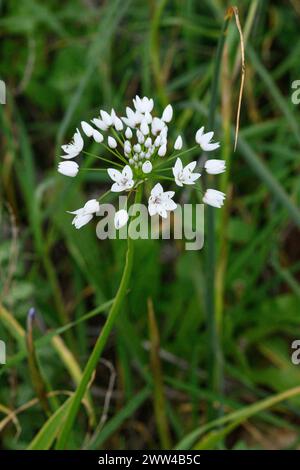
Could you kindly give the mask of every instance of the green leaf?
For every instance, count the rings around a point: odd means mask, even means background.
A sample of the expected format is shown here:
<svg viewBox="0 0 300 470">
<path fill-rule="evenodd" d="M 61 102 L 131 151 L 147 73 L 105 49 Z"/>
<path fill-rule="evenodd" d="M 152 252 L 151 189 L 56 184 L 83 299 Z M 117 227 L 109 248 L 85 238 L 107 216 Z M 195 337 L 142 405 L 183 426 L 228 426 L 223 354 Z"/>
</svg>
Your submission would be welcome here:
<svg viewBox="0 0 300 470">
<path fill-rule="evenodd" d="M 126 404 L 122 410 L 113 417 L 102 429 L 96 430 L 92 439 L 88 445 L 86 449 L 98 449 L 119 427 L 123 424 L 125 420 L 131 417 L 134 413 L 145 401 L 149 397 L 150 393 L 149 388 L 145 388 L 135 396 Z"/>
<path fill-rule="evenodd" d="M 300 387 L 296 387 L 286 391 L 243 408 L 218 419 L 212 421 L 196 429 L 181 440 L 176 447 L 177 450 L 186 450 L 191 449 L 194 445 L 197 448 L 202 445 L 200 441 L 195 445 L 196 440 L 202 435 L 214 428 L 229 423 L 234 427 L 235 427 L 254 415 L 279 403 L 282 401 L 300 394 Z M 219 436 L 221 440 L 224 436 L 224 430 L 220 430 Z M 233 428 L 229 425 L 227 429 L 228 432 Z M 214 437 L 214 443 L 216 442 L 215 435 Z"/>
<path fill-rule="evenodd" d="M 61 428 L 62 423 L 69 408 L 71 404 L 71 397 L 69 397 L 53 415 L 48 419 L 40 430 L 29 445 L 27 450 L 46 450 L 50 449 Z"/>
</svg>

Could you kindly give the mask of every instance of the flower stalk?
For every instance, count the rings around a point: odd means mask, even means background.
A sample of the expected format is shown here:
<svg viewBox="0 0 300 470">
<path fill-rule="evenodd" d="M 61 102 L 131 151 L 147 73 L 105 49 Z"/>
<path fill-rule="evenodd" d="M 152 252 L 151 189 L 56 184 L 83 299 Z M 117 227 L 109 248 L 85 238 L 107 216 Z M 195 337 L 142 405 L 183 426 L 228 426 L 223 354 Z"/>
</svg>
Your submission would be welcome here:
<svg viewBox="0 0 300 470">
<path fill-rule="evenodd" d="M 127 250 L 125 264 L 120 284 L 114 301 L 112 305 L 105 323 L 102 329 L 87 363 L 80 382 L 75 392 L 64 423 L 56 448 L 59 449 L 65 449 L 82 400 L 86 392 L 93 373 L 96 368 L 102 353 L 119 314 L 126 294 L 132 270 L 134 250 L 133 240 L 128 235 L 127 244 Z M 139 203 L 142 196 L 142 185 L 140 185 L 136 192 L 135 203 Z"/>
</svg>

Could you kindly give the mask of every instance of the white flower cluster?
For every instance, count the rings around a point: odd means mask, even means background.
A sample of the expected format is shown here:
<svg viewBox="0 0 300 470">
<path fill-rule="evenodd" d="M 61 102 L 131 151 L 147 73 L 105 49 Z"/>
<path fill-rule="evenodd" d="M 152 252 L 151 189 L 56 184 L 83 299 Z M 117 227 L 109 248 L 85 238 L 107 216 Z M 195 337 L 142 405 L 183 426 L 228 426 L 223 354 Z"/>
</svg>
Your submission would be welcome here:
<svg viewBox="0 0 300 470">
<path fill-rule="evenodd" d="M 106 163 L 111 161 L 111 167 L 105 167 L 108 175 L 113 183 L 111 187 L 112 192 L 127 192 L 129 197 L 141 183 L 154 181 L 148 201 L 148 209 L 150 216 L 157 214 L 166 219 L 168 212 L 175 210 L 177 206 L 173 199 L 175 191 L 164 191 L 162 185 L 156 180 L 174 180 L 177 186 L 192 185 L 200 178 L 201 173 L 195 171 L 198 161 L 192 161 L 185 165 L 179 157 L 185 155 L 196 148 L 183 150 L 183 138 L 178 134 L 172 147 L 169 146 L 168 131 L 168 125 L 173 117 L 173 109 L 171 105 L 167 105 L 160 118 L 152 114 L 154 104 L 153 99 L 136 96 L 133 100 L 133 108 L 126 107 L 126 115 L 122 117 L 118 116 L 113 108 L 110 113 L 100 109 L 100 115 L 89 123 L 81 121 L 82 134 L 98 143 L 114 157 L 109 160 L 99 155 L 94 156 Z M 83 152 L 84 141 L 78 128 L 70 143 L 61 147 L 65 154 L 60 157 L 65 160 L 58 164 L 58 173 L 75 178 L 79 170 L 79 165 L 73 159 Z M 70 212 L 75 215 L 73 222 L 76 228 L 80 228 L 91 220 L 99 208 L 99 201 L 93 200 L 88 201 L 83 208 Z M 220 144 L 212 141 L 214 132 L 206 132 L 202 126 L 196 133 L 195 138 L 198 147 L 205 152 L 213 151 L 219 148 Z M 224 204 L 225 194 L 213 189 L 207 189 L 203 197 L 203 203 L 219 208 Z M 205 161 L 204 168 L 208 174 L 216 175 L 226 171 L 225 160 L 211 159 Z M 115 225 L 118 230 L 128 222 L 128 214 L 125 209 L 121 209 L 115 215 Z M 173 164 L 175 158 L 175 164 L 171 167 L 173 178 L 167 177 L 165 173 L 166 168 L 160 173 L 161 166 L 168 162 Z M 108 133 L 107 138 L 102 134 Z"/>
</svg>

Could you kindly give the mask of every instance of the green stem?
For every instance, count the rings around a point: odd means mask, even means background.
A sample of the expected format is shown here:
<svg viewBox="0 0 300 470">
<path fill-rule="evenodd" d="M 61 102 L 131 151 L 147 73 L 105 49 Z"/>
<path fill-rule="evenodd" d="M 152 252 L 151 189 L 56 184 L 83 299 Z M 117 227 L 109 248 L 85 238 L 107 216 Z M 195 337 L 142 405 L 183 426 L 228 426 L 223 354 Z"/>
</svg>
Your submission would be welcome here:
<svg viewBox="0 0 300 470">
<path fill-rule="evenodd" d="M 111 190 L 109 190 L 107 191 L 100 196 L 97 200 L 98 200 L 98 202 L 102 201 L 109 193 L 110 195 Z"/>
<path fill-rule="evenodd" d="M 103 172 L 108 170 L 105 168 L 82 168 L 81 171 L 101 171 Z"/>
<path fill-rule="evenodd" d="M 215 225 L 214 208 L 208 206 L 206 220 L 207 233 L 206 252 L 206 304 L 207 318 L 208 340 L 209 347 L 208 354 L 208 378 L 210 390 L 220 395 L 222 390 L 222 371 L 223 367 L 222 363 L 221 342 L 218 331 L 215 307 L 215 266 L 216 262 L 215 245 Z M 218 88 L 222 56 L 226 35 L 227 27 L 230 19 L 227 15 L 225 18 L 217 49 L 211 92 L 211 100 L 208 119 L 208 129 L 212 130 L 215 123 L 215 116 L 218 94 Z M 208 412 L 208 420 L 214 419 L 217 411 L 210 405 Z"/>
<path fill-rule="evenodd" d="M 151 179 L 157 179 L 170 181 L 174 182 L 174 178 L 169 177 L 156 174 L 153 174 L 153 178 Z"/>
<path fill-rule="evenodd" d="M 116 150 L 116 151 L 110 148 L 110 147 L 103 143 L 100 144 L 108 151 L 115 156 L 126 165 L 128 163 L 126 159 Z"/>
<path fill-rule="evenodd" d="M 111 331 L 115 323 L 127 291 L 132 269 L 134 248 L 132 239 L 128 235 L 127 246 L 127 251 L 125 264 L 121 281 L 115 298 L 107 318 L 87 363 L 80 382 L 73 396 L 72 401 L 62 428 L 62 430 L 56 446 L 57 449 L 65 449 L 80 406 L 80 404 L 86 392 L 94 370 L 96 368 Z M 142 195 L 141 185 L 136 193 L 135 203 L 139 203 Z"/>
<path fill-rule="evenodd" d="M 86 151 L 84 151 L 81 153 L 88 155 L 86 156 L 91 156 L 95 158 L 99 159 L 108 163 L 112 166 L 113 165 L 117 166 L 121 168 L 124 166 L 114 161 L 107 159 L 103 157 L 101 157 Z"/>
<path fill-rule="evenodd" d="M 186 149 L 178 153 L 172 155 L 168 158 L 165 160 L 164 160 L 156 165 L 155 165 L 154 169 L 156 169 L 165 164 L 168 163 L 178 157 L 193 151 L 198 148 L 199 150 L 199 146 L 197 145 L 194 146 L 188 149 Z"/>
<path fill-rule="evenodd" d="M 118 131 L 117 133 L 113 127 L 111 129 L 116 139 L 120 144 L 123 148 L 124 146 L 124 144 L 122 140 L 119 136 Z"/>
</svg>

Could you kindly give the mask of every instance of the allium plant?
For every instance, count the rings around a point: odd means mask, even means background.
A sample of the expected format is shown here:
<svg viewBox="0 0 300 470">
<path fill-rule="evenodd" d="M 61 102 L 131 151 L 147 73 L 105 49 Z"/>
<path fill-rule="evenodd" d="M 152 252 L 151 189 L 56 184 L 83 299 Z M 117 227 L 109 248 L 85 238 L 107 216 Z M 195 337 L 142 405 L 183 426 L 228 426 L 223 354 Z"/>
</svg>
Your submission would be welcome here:
<svg viewBox="0 0 300 470">
<path fill-rule="evenodd" d="M 196 148 L 185 148 L 182 136 L 178 134 L 173 144 L 170 144 L 169 131 L 169 125 L 173 117 L 173 109 L 171 105 L 167 105 L 160 117 L 153 115 L 153 99 L 136 96 L 133 100 L 133 108 L 126 107 L 126 116 L 119 117 L 113 108 L 110 113 L 100 109 L 100 116 L 92 119 L 91 123 L 81 122 L 82 133 L 97 142 L 101 147 L 101 154 L 93 156 L 102 161 L 107 172 L 107 179 L 112 183 L 110 191 L 116 193 L 127 193 L 129 203 L 131 195 L 135 193 L 137 188 L 148 180 L 151 185 L 151 191 L 148 200 L 148 211 L 150 216 L 157 215 L 166 218 L 169 212 L 174 211 L 178 205 L 174 202 L 175 191 L 165 189 L 160 181 L 168 184 L 172 181 L 178 186 L 195 185 L 204 169 L 208 174 L 216 175 L 225 171 L 225 161 L 217 159 L 206 160 L 204 168 L 200 168 L 196 160 L 190 162 L 185 165 L 180 157 Z M 74 178 L 80 170 L 79 164 L 73 160 L 84 152 L 84 140 L 79 130 L 77 129 L 70 143 L 61 147 L 65 153 L 61 158 L 65 160 L 59 163 L 58 170 L 61 174 Z M 88 223 L 99 210 L 99 203 L 104 196 L 100 196 L 98 200 L 93 199 L 89 201 L 81 208 L 69 212 L 75 216 L 72 223 L 78 229 Z M 196 133 L 195 138 L 197 146 L 205 152 L 210 152 L 218 149 L 221 144 L 212 141 L 214 132 L 206 132 L 202 126 Z M 213 189 L 207 189 L 202 198 L 204 203 L 219 208 L 223 205 L 225 194 Z M 115 212 L 115 226 L 117 230 L 127 224 L 129 218 L 125 208 Z M 103 151 L 110 154 L 110 158 L 101 156 Z M 163 167 L 168 163 L 172 165 L 169 169 Z"/>
<path fill-rule="evenodd" d="M 111 193 L 127 193 L 127 204 L 132 194 L 135 202 L 141 202 L 145 182 L 150 189 L 148 200 L 148 211 L 150 216 L 159 215 L 164 218 L 177 207 L 174 190 L 168 190 L 166 185 L 174 184 L 180 188 L 197 184 L 203 170 L 210 174 L 216 175 L 225 171 L 225 161 L 216 159 L 206 160 L 204 168 L 200 168 L 197 160 L 183 163 L 181 157 L 198 148 L 206 153 L 219 149 L 219 143 L 212 141 L 214 133 L 205 131 L 203 126 L 195 134 L 196 146 L 185 149 L 182 136 L 175 137 L 173 145 L 168 137 L 169 125 L 173 116 L 173 110 L 170 103 L 164 110 L 160 118 L 152 114 L 154 104 L 153 99 L 136 97 L 133 101 L 133 108 L 126 107 L 126 116 L 119 117 L 114 110 L 109 113 L 101 109 L 99 117 L 92 119 L 91 123 L 81 122 L 82 131 L 85 136 L 94 140 L 101 146 L 101 155 L 92 155 L 103 163 L 101 170 L 107 172 L 107 179 L 111 184 L 110 190 L 99 196 L 98 200 L 94 199 L 88 200 L 83 207 L 69 212 L 75 216 L 72 223 L 79 229 L 90 221 L 99 210 L 101 201 Z M 86 365 L 80 382 L 68 405 L 66 416 L 57 444 L 57 449 L 62 449 L 66 447 L 76 416 L 113 326 L 120 311 L 127 291 L 133 264 L 133 241 L 129 235 L 127 241 L 127 252 L 122 276 L 119 287 L 105 322 Z M 58 171 L 66 176 L 75 177 L 80 170 L 78 163 L 73 160 L 81 153 L 91 155 L 84 151 L 84 140 L 78 128 L 70 144 L 62 146 L 64 153 L 62 162 L 58 166 Z M 219 208 L 223 205 L 225 194 L 212 188 L 205 190 L 202 201 L 206 204 Z M 116 212 L 114 221 L 116 230 L 127 224 L 130 218 L 125 207 Z M 110 159 L 106 153 L 112 154 Z"/>
</svg>

